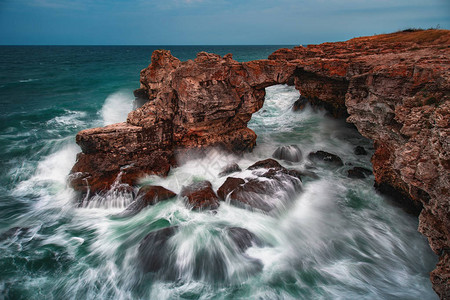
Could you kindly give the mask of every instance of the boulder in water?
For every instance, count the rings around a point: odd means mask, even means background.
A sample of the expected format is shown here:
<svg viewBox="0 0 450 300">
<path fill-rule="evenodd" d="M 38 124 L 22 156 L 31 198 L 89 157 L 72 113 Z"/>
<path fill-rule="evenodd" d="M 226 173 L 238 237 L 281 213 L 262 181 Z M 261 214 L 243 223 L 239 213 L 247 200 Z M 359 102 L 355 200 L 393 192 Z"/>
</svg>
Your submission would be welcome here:
<svg viewBox="0 0 450 300">
<path fill-rule="evenodd" d="M 318 151 L 309 153 L 308 157 L 311 161 L 316 162 L 325 162 L 332 165 L 337 166 L 343 166 L 343 162 L 341 158 L 338 156 L 334 154 L 324 151 Z"/>
<path fill-rule="evenodd" d="M 20 236 L 26 234 L 30 231 L 31 228 L 27 227 L 13 227 L 6 231 L 1 234 L 0 235 L 0 241 L 2 241 L 16 236 Z"/>
<path fill-rule="evenodd" d="M 143 272 L 156 272 L 161 271 L 165 267 L 169 265 L 170 259 L 168 253 L 170 253 L 168 244 L 168 240 L 174 235 L 175 235 L 177 227 L 175 226 L 162 229 L 149 233 L 141 242 L 138 249 L 138 257 L 142 265 Z"/>
<path fill-rule="evenodd" d="M 115 217 L 124 217 L 133 216 L 139 213 L 141 210 L 150 205 L 153 205 L 159 202 L 175 197 L 176 195 L 175 193 L 165 188 L 160 186 L 147 185 L 140 188 L 135 201 L 130 204 L 125 210 Z"/>
<path fill-rule="evenodd" d="M 254 245 L 262 245 L 262 242 L 257 238 L 255 234 L 244 228 L 238 227 L 229 227 L 227 231 L 230 237 L 236 245 L 241 252 L 245 252 L 248 248 Z"/>
<path fill-rule="evenodd" d="M 253 173 L 257 177 L 252 177 L 245 180 L 238 178 L 227 178 L 223 185 L 219 188 L 218 193 L 223 200 L 228 196 L 231 204 L 236 206 L 259 210 L 268 213 L 285 206 L 301 189 L 301 182 L 300 175 L 293 170 L 288 170 L 282 166 L 276 161 L 272 159 L 268 159 L 257 162 L 247 169 L 254 170 Z"/>
<path fill-rule="evenodd" d="M 367 155 L 367 152 L 364 147 L 360 146 L 356 146 L 354 150 L 354 154 L 359 155 Z"/>
<path fill-rule="evenodd" d="M 271 158 L 260 161 L 259 161 L 252 165 L 247 168 L 249 170 L 253 170 L 261 168 L 270 169 L 270 168 L 279 169 L 284 169 L 276 160 L 272 159 L 269 159 Z"/>
<path fill-rule="evenodd" d="M 288 146 L 282 146 L 278 147 L 272 155 L 274 158 L 292 162 L 300 162 L 302 159 L 302 153 L 299 147 L 295 145 L 290 145 Z"/>
<path fill-rule="evenodd" d="M 349 170 L 348 169 L 347 175 L 349 178 L 362 179 L 366 178 L 367 176 L 372 174 L 372 171 L 368 169 L 361 167 L 355 167 Z"/>
<path fill-rule="evenodd" d="M 224 168 L 222 170 L 218 175 L 220 177 L 222 177 L 230 174 L 236 172 L 240 172 L 241 170 L 241 169 L 237 163 L 233 163 L 228 165 Z"/>
<path fill-rule="evenodd" d="M 245 183 L 245 180 L 244 180 L 240 178 L 228 177 L 224 183 L 222 185 L 217 191 L 217 194 L 220 199 L 225 200 L 228 194 L 239 186 Z"/>
<path fill-rule="evenodd" d="M 195 210 L 213 210 L 218 208 L 220 204 L 219 205 L 219 200 L 217 196 L 213 190 L 210 181 L 202 181 L 200 182 L 194 183 L 188 186 L 183 188 L 180 194 L 182 197 L 186 197 L 187 201 L 186 204 L 190 207 Z"/>
</svg>

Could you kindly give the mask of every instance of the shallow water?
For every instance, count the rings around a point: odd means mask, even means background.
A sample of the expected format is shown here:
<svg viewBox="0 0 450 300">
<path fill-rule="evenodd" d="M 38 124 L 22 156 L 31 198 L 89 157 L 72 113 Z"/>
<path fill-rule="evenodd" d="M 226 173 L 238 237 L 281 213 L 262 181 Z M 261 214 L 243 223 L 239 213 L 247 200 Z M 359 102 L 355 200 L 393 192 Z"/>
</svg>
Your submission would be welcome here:
<svg viewBox="0 0 450 300">
<path fill-rule="evenodd" d="M 320 178 L 303 177 L 303 191 L 290 201 L 279 204 L 275 213 L 267 214 L 233 206 L 223 201 L 216 213 L 190 211 L 184 204 L 183 199 L 177 198 L 148 207 L 133 217 L 115 218 L 133 200 L 131 195 L 113 193 L 94 199 L 79 209 L 74 200 L 75 194 L 65 183 L 79 148 L 74 142 L 74 133 L 81 129 L 124 121 L 133 104 L 130 90 L 119 86 L 103 96 L 92 91 L 94 98 L 102 101 L 84 102 L 82 107 L 72 102 L 56 105 L 37 105 L 35 110 L 22 103 L 23 109 L 11 110 L 1 128 L 2 154 L 0 213 L 0 233 L 17 226 L 20 228 L 0 237 L 0 299 L 142 299 L 385 299 L 437 299 L 428 277 L 437 260 L 427 244 L 426 239 L 417 232 L 417 218 L 407 214 L 373 189 L 373 175 L 363 180 L 348 179 L 346 171 L 353 166 L 370 167 L 371 143 L 342 121 L 329 119 L 324 112 L 307 109 L 299 113 L 291 112 L 291 106 L 300 94 L 291 87 L 280 85 L 268 88 L 264 107 L 254 115 L 249 125 L 258 135 L 257 146 L 253 152 L 237 158 L 212 149 L 203 157 L 191 160 L 172 170 L 167 178 L 152 176 L 143 179 L 142 183 L 158 184 L 179 193 L 182 187 L 194 181 L 210 180 L 215 191 L 227 178 L 218 176 L 220 169 L 230 162 L 237 162 L 244 171 L 231 176 L 244 178 L 255 175 L 245 169 L 256 161 L 270 157 L 278 146 L 296 144 L 302 151 L 304 159 L 297 163 L 279 162 L 286 167 L 313 170 Z M 170 226 L 178 226 L 175 235 L 169 241 L 168 262 L 158 274 L 144 273 L 138 255 L 139 243 L 149 232 Z M 260 241 L 241 254 L 226 233 L 229 227 L 242 227 L 253 233 Z M 324 150 L 340 155 L 345 165 L 336 168 L 320 164 L 314 165 L 305 158 L 308 152 Z M 352 151 L 357 144 L 363 146 L 370 152 L 368 156 L 355 156 Z M 36 79 L 19 84 L 37 84 L 41 79 Z M 79 91 L 81 100 L 90 95 Z M 34 79 L 32 74 L 22 80 Z M 51 103 L 57 96 L 46 99 Z M 15 108 L 20 103 L 11 103 Z"/>
</svg>

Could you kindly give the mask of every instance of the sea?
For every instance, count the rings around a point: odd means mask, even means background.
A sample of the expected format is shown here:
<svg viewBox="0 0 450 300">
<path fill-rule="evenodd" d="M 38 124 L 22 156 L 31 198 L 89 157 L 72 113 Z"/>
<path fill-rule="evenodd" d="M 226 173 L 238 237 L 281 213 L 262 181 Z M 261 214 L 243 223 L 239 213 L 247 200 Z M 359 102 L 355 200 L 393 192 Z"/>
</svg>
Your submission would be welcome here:
<svg viewBox="0 0 450 300">
<path fill-rule="evenodd" d="M 154 49 L 168 49 L 182 61 L 195 58 L 197 52 L 206 51 L 224 55 L 231 52 L 236 61 L 263 59 L 282 45 L 266 46 L 0 46 L 0 299 L 332 299 L 437 299 L 429 279 L 429 273 L 436 266 L 437 258 L 428 245 L 426 238 L 417 231 L 418 217 L 407 213 L 386 195 L 375 191 L 373 174 L 364 179 L 348 179 L 346 171 L 355 166 L 371 169 L 370 158 L 374 151 L 372 142 L 364 138 L 344 120 L 333 119 L 324 111 L 310 107 L 298 112 L 291 110 L 300 93 L 289 85 L 268 86 L 263 108 L 254 114 L 248 126 L 258 134 L 256 149 L 241 156 L 233 156 L 213 149 L 183 162 L 165 177 L 151 176 L 142 178 L 141 184 L 156 184 L 179 193 L 182 187 L 199 180 L 210 180 L 215 191 L 226 180 L 217 174 L 228 163 L 237 162 L 243 171 L 231 176 L 244 178 L 251 175 L 245 169 L 257 161 L 271 157 L 278 146 L 297 145 L 304 156 L 300 162 L 279 161 L 283 166 L 312 172 L 317 176 L 303 176 L 302 190 L 288 204 L 278 207 L 276 213 L 269 214 L 222 202 L 216 212 L 198 212 L 187 208 L 181 196 L 146 208 L 133 217 L 116 218 L 134 199 L 132 193 L 110 193 L 96 197 L 88 204 L 80 206 L 78 197 L 66 182 L 80 148 L 74 141 L 79 130 L 125 121 L 128 113 L 135 108 L 133 90 L 139 88 L 139 71 L 148 66 Z M 162 266 L 162 272 L 146 273 L 139 258 L 139 245 L 147 234 L 173 225 L 179 230 L 170 240 L 169 264 Z M 260 240 L 241 254 L 226 236 L 226 229 L 232 227 L 246 228 Z M 344 166 L 335 167 L 309 161 L 306 154 L 319 150 L 329 151 L 343 158 Z M 363 146 L 369 155 L 354 155 L 355 146 Z M 169 268 L 176 276 L 162 276 Z"/>
</svg>

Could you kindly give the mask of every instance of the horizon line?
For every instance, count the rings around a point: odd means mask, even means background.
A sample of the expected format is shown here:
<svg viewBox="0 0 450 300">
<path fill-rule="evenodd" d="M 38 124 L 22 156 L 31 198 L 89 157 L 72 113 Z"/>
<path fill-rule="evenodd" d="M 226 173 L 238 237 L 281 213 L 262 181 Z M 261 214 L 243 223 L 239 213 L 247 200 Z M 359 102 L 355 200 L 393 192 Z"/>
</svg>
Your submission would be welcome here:
<svg viewBox="0 0 450 300">
<path fill-rule="evenodd" d="M 160 44 L 150 45 L 140 44 L 142 45 L 136 44 L 0 44 L 0 47 L 5 46 L 62 46 L 128 46 L 153 47 L 168 46 L 172 47 L 174 46 L 178 47 L 180 46 L 184 47 L 207 46 L 288 46 L 309 45 L 307 44 Z"/>
</svg>

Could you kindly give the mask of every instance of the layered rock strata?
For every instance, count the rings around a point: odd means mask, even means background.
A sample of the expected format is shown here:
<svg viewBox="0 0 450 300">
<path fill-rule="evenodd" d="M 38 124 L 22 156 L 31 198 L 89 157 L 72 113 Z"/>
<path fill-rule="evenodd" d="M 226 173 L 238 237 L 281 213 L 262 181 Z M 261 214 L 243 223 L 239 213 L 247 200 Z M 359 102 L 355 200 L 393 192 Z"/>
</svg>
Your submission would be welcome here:
<svg viewBox="0 0 450 300">
<path fill-rule="evenodd" d="M 442 298 L 448 297 L 450 292 L 448 260 L 450 245 L 450 171 L 450 32 L 446 30 L 425 30 L 359 38 L 343 42 L 276 50 L 268 59 L 241 63 L 233 60 L 231 55 L 221 56 L 200 52 L 196 59 L 182 62 L 163 49 L 154 51 L 150 66 L 141 72 L 141 86 L 136 95 L 147 101 L 142 107 L 130 113 L 126 122 L 105 127 L 81 131 L 76 138 L 82 150 L 72 171 L 71 183 L 75 190 L 97 192 L 108 188 L 119 176 L 123 182 L 133 184 L 144 174 L 166 175 L 172 166 L 176 165 L 176 154 L 187 150 L 215 146 L 234 152 L 248 151 L 255 146 L 256 134 L 246 126 L 252 114 L 262 108 L 266 87 L 276 84 L 294 82 L 297 89 L 314 105 L 323 106 L 335 116 L 344 116 L 357 127 L 360 133 L 374 141 L 375 153 L 372 160 L 376 183 L 381 190 L 396 194 L 399 199 L 421 211 L 419 229 L 429 240 L 431 248 L 441 257 L 439 268 L 434 271 L 431 278 L 435 289 Z"/>
</svg>

